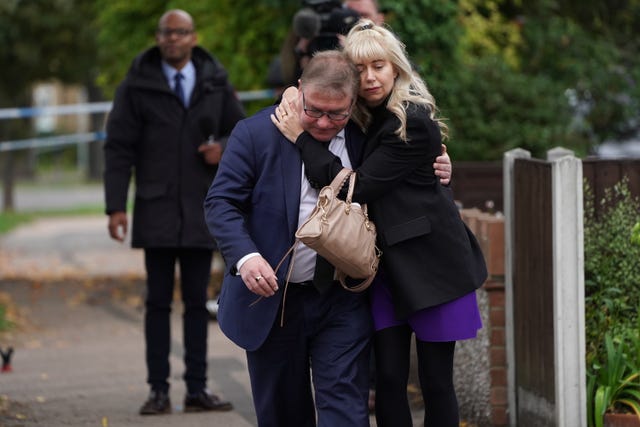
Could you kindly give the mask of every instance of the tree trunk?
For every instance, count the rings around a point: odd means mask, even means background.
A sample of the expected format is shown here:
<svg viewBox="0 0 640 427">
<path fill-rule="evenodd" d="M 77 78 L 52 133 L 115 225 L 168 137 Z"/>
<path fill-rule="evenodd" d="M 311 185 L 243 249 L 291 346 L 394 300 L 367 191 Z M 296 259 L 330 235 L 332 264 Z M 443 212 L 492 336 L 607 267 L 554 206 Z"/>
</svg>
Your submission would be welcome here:
<svg viewBox="0 0 640 427">
<path fill-rule="evenodd" d="M 103 147 L 103 141 L 95 141 L 89 144 L 89 160 L 87 174 L 87 178 L 91 181 L 101 180 L 104 168 Z M 88 92 L 88 101 L 91 103 L 98 102 L 103 100 L 102 94 L 99 88 L 93 83 L 94 79 L 93 78 L 88 80 L 86 87 Z M 90 124 L 90 131 L 92 132 L 104 130 L 105 115 L 103 114 L 93 113 L 95 114 L 91 114 Z"/>
<path fill-rule="evenodd" d="M 14 209 L 14 178 L 13 155 L 11 151 L 6 151 L 0 159 L 3 167 L 3 172 L 2 176 L 3 182 L 3 212 L 12 212 Z"/>
</svg>

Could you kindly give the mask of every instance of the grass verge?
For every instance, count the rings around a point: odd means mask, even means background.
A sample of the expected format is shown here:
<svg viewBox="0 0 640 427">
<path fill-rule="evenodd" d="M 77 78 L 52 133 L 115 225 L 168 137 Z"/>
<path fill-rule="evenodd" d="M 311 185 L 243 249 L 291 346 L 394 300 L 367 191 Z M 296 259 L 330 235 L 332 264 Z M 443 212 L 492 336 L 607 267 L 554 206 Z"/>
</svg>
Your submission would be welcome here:
<svg viewBox="0 0 640 427">
<path fill-rule="evenodd" d="M 12 303 L 11 298 L 8 293 L 0 292 L 0 333 L 10 330 L 14 325 L 14 313 L 12 313 Z"/>
<path fill-rule="evenodd" d="M 0 212 L 0 236 L 7 233 L 12 230 L 21 225 L 40 218 L 62 216 L 95 215 L 104 213 L 104 207 L 101 205 L 96 205 L 94 206 L 81 206 L 68 209 L 22 212 Z"/>
</svg>

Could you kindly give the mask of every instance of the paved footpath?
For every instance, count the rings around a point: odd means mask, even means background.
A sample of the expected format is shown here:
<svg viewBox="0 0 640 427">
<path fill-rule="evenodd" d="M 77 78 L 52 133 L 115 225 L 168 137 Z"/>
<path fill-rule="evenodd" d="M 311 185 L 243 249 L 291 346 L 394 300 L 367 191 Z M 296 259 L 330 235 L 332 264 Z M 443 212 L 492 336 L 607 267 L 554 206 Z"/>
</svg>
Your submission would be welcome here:
<svg viewBox="0 0 640 427">
<path fill-rule="evenodd" d="M 0 373 L 0 427 L 117 426 L 212 426 L 248 427 L 256 425 L 251 399 L 244 353 L 221 333 L 215 320 L 210 321 L 208 387 L 233 402 L 236 409 L 230 412 L 182 414 L 184 392 L 181 334 L 181 306 L 176 302 L 172 315 L 171 392 L 173 414 L 165 416 L 143 417 L 136 413 L 148 394 L 145 378 L 142 296 L 143 288 L 142 253 L 108 239 L 105 216 L 40 220 L 18 229 L 0 239 L 0 293 L 8 297 L 17 309 L 18 330 L 0 335 L 0 348 L 15 347 L 10 372 Z"/>
<path fill-rule="evenodd" d="M 177 302 L 172 313 L 171 394 L 173 414 L 164 416 L 142 417 L 136 413 L 148 393 L 145 380 L 142 297 L 143 289 L 142 253 L 110 240 L 107 235 L 105 216 L 43 219 L 21 227 L 0 239 L 0 297 L 9 298 L 19 327 L 9 333 L 0 333 L 0 348 L 15 347 L 11 372 L 0 373 L 0 427 L 63 426 L 109 427 L 168 426 L 244 427 L 257 425 L 253 409 L 244 353 L 221 333 L 215 320 L 210 321 L 209 340 L 209 388 L 233 402 L 235 409 L 231 412 L 184 414 L 181 407 L 185 391 L 182 379 L 181 308 Z"/>
</svg>

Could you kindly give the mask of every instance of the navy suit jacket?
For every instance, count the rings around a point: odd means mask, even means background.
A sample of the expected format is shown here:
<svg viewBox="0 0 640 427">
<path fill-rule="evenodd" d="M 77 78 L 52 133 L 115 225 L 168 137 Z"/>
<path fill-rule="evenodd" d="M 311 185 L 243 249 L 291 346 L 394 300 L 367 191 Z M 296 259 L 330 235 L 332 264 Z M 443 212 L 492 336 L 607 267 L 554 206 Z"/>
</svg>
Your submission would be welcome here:
<svg viewBox="0 0 640 427">
<path fill-rule="evenodd" d="M 236 274 L 235 266 L 242 257 L 253 252 L 259 252 L 274 268 L 295 240 L 294 234 L 298 226 L 302 163 L 299 150 L 281 134 L 268 117 L 276 108 L 270 107 L 237 124 L 230 136 L 216 175 L 205 200 L 205 219 L 211 233 L 216 240 L 226 265 L 224 278 L 219 301 L 218 322 L 223 333 L 239 346 L 249 351 L 258 349 L 267 337 L 275 321 L 285 287 L 281 285 L 276 294 L 254 303 L 260 297 L 249 291 L 240 276 Z M 345 135 L 347 150 L 354 167 L 359 164 L 365 136 L 350 122 L 345 129 Z M 289 265 L 290 256 L 277 271 L 278 279 L 282 285 Z"/>
</svg>

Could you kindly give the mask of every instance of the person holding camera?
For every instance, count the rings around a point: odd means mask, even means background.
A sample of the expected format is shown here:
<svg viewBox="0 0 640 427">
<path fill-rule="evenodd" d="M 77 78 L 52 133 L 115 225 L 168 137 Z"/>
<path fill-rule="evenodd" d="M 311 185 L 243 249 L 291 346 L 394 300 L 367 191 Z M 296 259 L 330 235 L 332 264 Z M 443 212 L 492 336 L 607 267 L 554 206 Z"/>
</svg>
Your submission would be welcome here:
<svg viewBox="0 0 640 427">
<path fill-rule="evenodd" d="M 303 7 L 292 17 L 292 26 L 281 47 L 280 52 L 271 62 L 266 81 L 269 86 L 275 89 L 275 98 L 279 99 L 282 92 L 286 87 L 296 84 L 305 66 L 316 52 L 340 48 L 340 39 L 359 18 L 358 12 L 352 9 L 344 7 L 340 0 L 302 0 Z"/>
<path fill-rule="evenodd" d="M 384 13 L 380 7 L 377 0 L 346 0 L 343 4 L 346 8 L 350 9 L 358 13 L 359 17 L 363 19 L 368 19 L 372 21 L 377 25 L 383 25 L 385 18 Z"/>
</svg>

